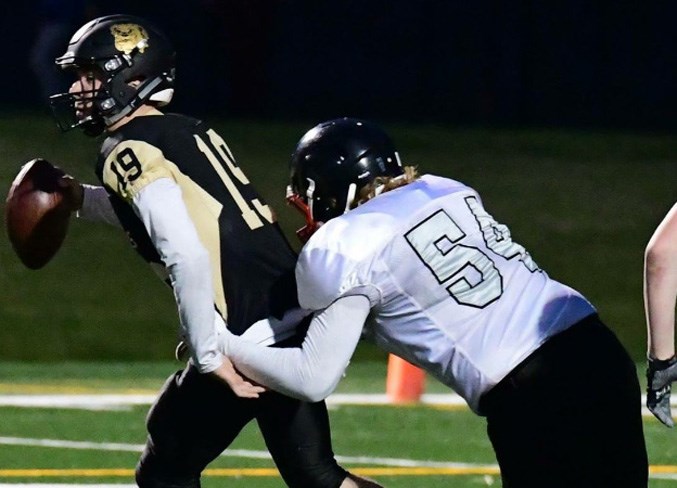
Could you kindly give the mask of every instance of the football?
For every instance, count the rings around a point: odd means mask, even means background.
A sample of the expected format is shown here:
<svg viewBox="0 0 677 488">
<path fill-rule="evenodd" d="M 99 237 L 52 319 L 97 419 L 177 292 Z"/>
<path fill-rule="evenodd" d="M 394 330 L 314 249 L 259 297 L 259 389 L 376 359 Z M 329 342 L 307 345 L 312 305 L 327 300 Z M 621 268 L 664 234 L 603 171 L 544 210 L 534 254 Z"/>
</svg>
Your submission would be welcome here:
<svg viewBox="0 0 677 488">
<path fill-rule="evenodd" d="M 39 269 L 46 265 L 58 251 L 66 236 L 71 213 L 63 201 L 63 196 L 58 185 L 58 180 L 64 175 L 63 171 L 45 160 L 37 158 L 30 161 L 23 166 L 12 183 L 6 200 L 5 213 L 5 220 L 8 237 L 16 253 L 23 264 L 30 269 Z"/>
</svg>

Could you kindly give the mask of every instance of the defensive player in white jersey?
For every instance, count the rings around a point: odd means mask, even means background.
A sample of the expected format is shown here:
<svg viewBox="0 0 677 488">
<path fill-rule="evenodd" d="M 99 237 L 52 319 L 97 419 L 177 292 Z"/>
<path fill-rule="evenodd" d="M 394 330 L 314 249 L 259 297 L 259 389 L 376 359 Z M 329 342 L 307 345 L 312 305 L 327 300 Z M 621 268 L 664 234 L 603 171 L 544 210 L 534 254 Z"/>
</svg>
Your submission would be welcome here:
<svg viewBox="0 0 677 488">
<path fill-rule="evenodd" d="M 677 357 L 675 353 L 675 307 L 677 299 L 677 204 L 675 204 L 655 230 L 646 248 L 644 266 L 644 299 L 648 338 L 647 396 L 647 408 L 663 423 L 670 428 L 674 426 L 670 405 L 671 387 L 672 383 L 677 380 Z"/>
<path fill-rule="evenodd" d="M 308 223 L 299 235 L 309 239 L 301 251 L 296 270 L 300 305 L 315 312 L 302 347 L 272 351 L 230 334 L 226 351 L 239 370 L 256 381 L 290 395 L 309 400 L 323 399 L 336 387 L 362 334 L 373 339 L 380 347 L 419 366 L 460 394 L 474 412 L 487 417 L 488 432 L 500 466 L 504 487 L 647 487 L 648 467 L 641 417 L 640 391 L 634 364 L 614 334 L 601 322 L 594 308 L 579 292 L 548 277 L 523 247 L 512 241 L 509 230 L 486 212 L 477 191 L 457 181 L 430 175 L 417 177 L 415 168 L 403 166 L 389 137 L 375 125 L 355 119 L 338 119 L 319 124 L 302 137 L 292 158 L 288 199 L 302 211 Z"/>
</svg>

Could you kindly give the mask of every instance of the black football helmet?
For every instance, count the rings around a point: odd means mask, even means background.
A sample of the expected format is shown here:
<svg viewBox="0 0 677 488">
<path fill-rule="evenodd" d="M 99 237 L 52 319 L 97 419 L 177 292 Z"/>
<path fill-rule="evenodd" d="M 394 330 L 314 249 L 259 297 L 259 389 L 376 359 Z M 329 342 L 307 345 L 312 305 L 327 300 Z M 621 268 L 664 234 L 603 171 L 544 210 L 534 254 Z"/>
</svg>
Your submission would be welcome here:
<svg viewBox="0 0 677 488">
<path fill-rule="evenodd" d="M 90 70 L 102 78 L 102 85 L 100 89 L 76 93 L 63 93 L 50 96 L 50 103 L 59 127 L 64 131 L 80 126 L 88 135 L 98 135 L 105 129 L 150 100 L 162 105 L 168 103 L 172 98 L 175 72 L 175 54 L 169 39 L 152 24 L 141 18 L 125 15 L 110 15 L 97 18 L 82 26 L 71 38 L 66 52 L 55 60 L 57 66 L 65 70 Z M 93 100 L 93 113 L 82 120 L 77 120 L 75 104 L 78 99 Z M 132 80 L 139 82 L 131 87 Z"/>
<path fill-rule="evenodd" d="M 290 167 L 290 183 L 287 189 L 287 201 L 303 213 L 306 220 L 306 226 L 298 231 L 299 238 L 304 241 L 317 229 L 318 225 L 347 212 L 362 189 L 373 182 L 378 177 L 396 177 L 404 174 L 399 156 L 389 136 L 374 124 L 361 120 L 350 118 L 340 118 L 321 123 L 306 133 L 299 142 L 292 156 Z"/>
</svg>

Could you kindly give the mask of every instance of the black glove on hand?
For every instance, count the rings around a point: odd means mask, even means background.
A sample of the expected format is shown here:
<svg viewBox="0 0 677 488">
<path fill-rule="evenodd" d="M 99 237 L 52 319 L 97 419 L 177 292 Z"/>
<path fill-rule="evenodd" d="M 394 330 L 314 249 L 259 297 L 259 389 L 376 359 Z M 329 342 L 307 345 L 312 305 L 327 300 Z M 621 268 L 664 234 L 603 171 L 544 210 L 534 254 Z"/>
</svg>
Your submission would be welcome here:
<svg viewBox="0 0 677 488">
<path fill-rule="evenodd" d="M 674 422 L 671 415 L 670 399 L 671 391 L 671 383 L 677 380 L 677 355 L 667 360 L 660 360 L 649 358 L 647 372 L 647 407 L 659 421 L 669 427 L 674 427 Z"/>
</svg>

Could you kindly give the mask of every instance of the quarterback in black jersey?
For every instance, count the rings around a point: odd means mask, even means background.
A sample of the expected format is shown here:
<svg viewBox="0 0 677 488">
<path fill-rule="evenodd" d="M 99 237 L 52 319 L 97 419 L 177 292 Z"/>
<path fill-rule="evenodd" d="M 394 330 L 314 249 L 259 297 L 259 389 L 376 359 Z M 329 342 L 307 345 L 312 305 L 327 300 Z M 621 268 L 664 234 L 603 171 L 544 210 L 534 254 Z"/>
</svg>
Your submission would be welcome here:
<svg viewBox="0 0 677 488">
<path fill-rule="evenodd" d="M 105 134 L 95 171 L 102 186 L 83 185 L 68 176 L 61 183 L 71 207 L 83 217 L 121 225 L 142 257 L 155 268 L 173 289 L 179 313 L 182 333 L 190 358 L 186 368 L 169 377 L 147 417 L 148 439 L 137 468 L 136 479 L 140 488 L 199 487 L 201 471 L 232 442 L 247 422 L 256 419 L 283 479 L 292 488 L 374 487 L 378 484 L 348 474 L 333 458 L 326 404 L 301 402 L 264 389 L 240 376 L 223 353 L 225 330 L 275 348 L 299 344 L 306 312 L 298 308 L 292 279 L 296 257 L 277 224 L 273 213 L 253 188 L 220 135 L 201 121 L 182 115 L 164 114 L 157 109 L 172 100 L 174 76 L 174 51 L 165 35 L 145 20 L 122 14 L 97 18 L 81 27 L 73 36 L 64 55 L 55 62 L 78 77 L 68 92 L 51 97 L 51 105 L 62 129 L 81 128 L 89 135 Z"/>
</svg>

